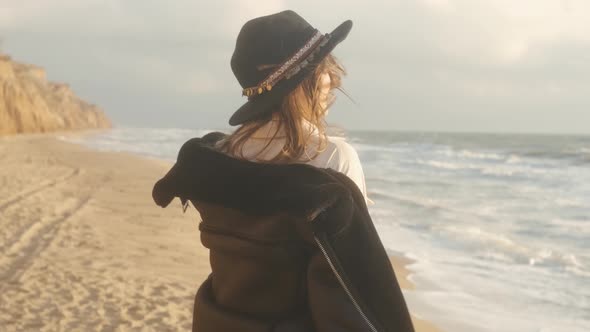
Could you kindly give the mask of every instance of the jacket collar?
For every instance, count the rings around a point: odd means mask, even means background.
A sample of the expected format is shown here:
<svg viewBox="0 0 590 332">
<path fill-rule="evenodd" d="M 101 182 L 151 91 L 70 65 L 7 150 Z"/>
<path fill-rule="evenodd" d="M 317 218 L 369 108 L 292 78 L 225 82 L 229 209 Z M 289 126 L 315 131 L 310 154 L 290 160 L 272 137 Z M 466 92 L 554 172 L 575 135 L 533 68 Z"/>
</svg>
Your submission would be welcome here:
<svg viewBox="0 0 590 332">
<path fill-rule="evenodd" d="M 331 169 L 321 169 L 307 164 L 276 164 L 253 162 L 232 157 L 212 148 L 216 143 L 226 135 L 215 131 L 201 138 L 194 138 L 184 143 L 179 152 L 177 161 L 164 177 L 155 184 L 152 194 L 155 203 L 162 207 L 167 207 L 175 197 L 179 197 L 184 204 L 188 200 L 202 201 L 240 210 L 246 213 L 258 215 L 268 215 L 286 213 L 309 220 L 313 219 L 320 213 L 338 202 L 350 203 L 352 199 L 350 186 L 340 180 Z"/>
</svg>

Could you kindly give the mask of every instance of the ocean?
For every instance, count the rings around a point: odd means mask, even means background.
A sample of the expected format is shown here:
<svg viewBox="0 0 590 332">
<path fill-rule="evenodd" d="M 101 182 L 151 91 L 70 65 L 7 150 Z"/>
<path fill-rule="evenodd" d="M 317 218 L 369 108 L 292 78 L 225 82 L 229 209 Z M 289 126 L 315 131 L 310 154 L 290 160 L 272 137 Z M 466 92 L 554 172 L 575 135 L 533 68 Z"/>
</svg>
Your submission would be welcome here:
<svg viewBox="0 0 590 332">
<path fill-rule="evenodd" d="M 417 286 L 415 291 L 404 291 L 408 303 L 414 312 L 451 332 L 590 332 L 590 136 L 544 135 L 349 131 L 345 135 L 356 149 L 363 164 L 369 196 L 376 204 L 370 207 L 372 218 L 387 249 L 415 261 L 409 267 L 413 272 L 410 278 Z M 189 138 L 202 135 L 212 130 L 133 128 L 117 128 L 78 140 L 78 142 L 100 150 L 124 151 L 174 162 L 180 145 Z"/>
</svg>

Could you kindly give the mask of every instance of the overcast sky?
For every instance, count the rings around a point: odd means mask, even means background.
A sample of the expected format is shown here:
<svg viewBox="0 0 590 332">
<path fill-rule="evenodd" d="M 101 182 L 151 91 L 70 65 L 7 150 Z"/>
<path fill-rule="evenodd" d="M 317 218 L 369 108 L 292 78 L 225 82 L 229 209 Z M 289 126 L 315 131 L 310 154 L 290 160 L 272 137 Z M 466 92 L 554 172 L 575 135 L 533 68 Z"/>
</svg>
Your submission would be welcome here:
<svg viewBox="0 0 590 332">
<path fill-rule="evenodd" d="M 329 114 L 328 122 L 352 129 L 387 129 L 453 131 L 577 133 L 590 134 L 590 0 L 384 0 L 380 1 L 316 0 L 173 0 L 0 0 L 0 33 L 3 51 L 20 60 L 45 67 L 51 80 L 66 82 L 83 98 L 101 106 L 116 123 L 124 125 L 161 127 L 226 128 L 228 118 L 245 100 L 229 66 L 238 30 L 249 19 L 287 9 L 294 9 L 322 32 L 329 32 L 346 18 L 356 23 L 347 40 L 338 46 L 333 53 L 342 60 L 349 73 L 343 85 L 356 104 L 341 95 Z"/>
</svg>

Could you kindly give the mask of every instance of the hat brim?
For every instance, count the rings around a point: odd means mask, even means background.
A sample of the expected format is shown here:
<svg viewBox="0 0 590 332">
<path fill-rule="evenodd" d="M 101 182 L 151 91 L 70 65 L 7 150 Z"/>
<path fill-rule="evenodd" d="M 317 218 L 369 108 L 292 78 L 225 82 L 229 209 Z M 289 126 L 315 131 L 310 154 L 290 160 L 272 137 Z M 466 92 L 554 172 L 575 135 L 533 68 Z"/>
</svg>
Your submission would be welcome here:
<svg viewBox="0 0 590 332">
<path fill-rule="evenodd" d="M 312 61 L 297 74 L 288 79 L 284 79 L 279 83 L 275 85 L 271 91 L 257 96 L 251 99 L 243 105 L 233 114 L 229 120 L 230 126 L 236 126 L 270 113 L 271 109 L 279 105 L 283 98 L 296 88 L 314 69 L 316 65 L 320 63 L 334 48 L 348 36 L 353 24 L 351 20 L 346 20 L 330 33 L 330 38 L 327 44 L 322 47 Z"/>
</svg>

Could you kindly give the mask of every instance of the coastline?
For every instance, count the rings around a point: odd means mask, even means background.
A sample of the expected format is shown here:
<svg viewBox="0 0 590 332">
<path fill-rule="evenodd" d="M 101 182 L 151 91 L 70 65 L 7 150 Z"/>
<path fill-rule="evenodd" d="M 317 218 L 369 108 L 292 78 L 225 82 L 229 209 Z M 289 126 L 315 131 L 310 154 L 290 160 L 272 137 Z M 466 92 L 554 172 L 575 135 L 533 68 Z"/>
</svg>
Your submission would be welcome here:
<svg viewBox="0 0 590 332">
<path fill-rule="evenodd" d="M 167 210 L 154 205 L 150 196 L 153 183 L 168 170 L 170 163 L 125 153 L 96 151 L 81 145 L 58 140 L 58 136 L 83 135 L 77 132 L 0 137 L 0 210 L 3 227 L 0 231 L 0 246 L 5 254 L 0 259 L 0 325 L 13 330 L 50 330 L 129 329 L 147 327 L 162 331 L 183 329 L 191 330 L 193 294 L 210 271 L 207 249 L 201 247 L 194 209 L 182 214 L 180 204 L 176 199 Z M 402 256 L 390 256 L 401 287 L 405 292 L 415 290 L 415 285 L 407 279 L 411 271 L 406 268 L 412 261 Z M 412 315 L 417 332 L 441 332 L 436 326 Z"/>
</svg>

